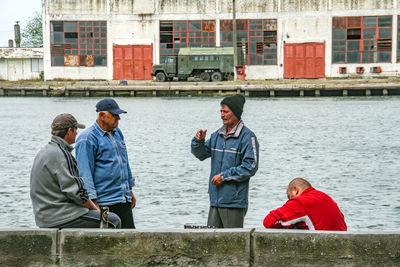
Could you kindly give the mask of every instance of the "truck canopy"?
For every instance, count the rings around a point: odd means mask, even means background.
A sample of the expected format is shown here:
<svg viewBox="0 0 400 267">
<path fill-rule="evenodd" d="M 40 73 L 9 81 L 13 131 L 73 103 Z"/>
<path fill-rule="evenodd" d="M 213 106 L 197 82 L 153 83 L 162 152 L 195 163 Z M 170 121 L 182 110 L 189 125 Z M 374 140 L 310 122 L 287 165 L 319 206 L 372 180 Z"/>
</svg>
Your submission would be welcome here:
<svg viewBox="0 0 400 267">
<path fill-rule="evenodd" d="M 234 50 L 233 47 L 219 47 L 217 48 L 181 48 L 179 51 L 179 56 L 184 55 L 232 55 L 234 54 Z"/>
</svg>

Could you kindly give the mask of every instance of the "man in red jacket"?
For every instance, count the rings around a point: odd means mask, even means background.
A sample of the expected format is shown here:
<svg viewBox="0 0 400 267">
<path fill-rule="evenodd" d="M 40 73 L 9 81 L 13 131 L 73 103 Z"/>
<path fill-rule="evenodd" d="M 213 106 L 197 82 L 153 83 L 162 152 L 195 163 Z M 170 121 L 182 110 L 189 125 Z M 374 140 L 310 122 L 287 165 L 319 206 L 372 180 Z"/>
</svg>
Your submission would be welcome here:
<svg viewBox="0 0 400 267">
<path fill-rule="evenodd" d="M 326 194 L 313 188 L 309 182 L 302 178 L 294 178 L 289 184 L 287 190 L 288 201 L 281 207 L 270 212 L 265 218 L 263 223 L 266 228 L 281 228 L 296 229 L 319 230 L 342 231 L 346 231 L 347 227 L 342 213 L 333 199 Z"/>
</svg>

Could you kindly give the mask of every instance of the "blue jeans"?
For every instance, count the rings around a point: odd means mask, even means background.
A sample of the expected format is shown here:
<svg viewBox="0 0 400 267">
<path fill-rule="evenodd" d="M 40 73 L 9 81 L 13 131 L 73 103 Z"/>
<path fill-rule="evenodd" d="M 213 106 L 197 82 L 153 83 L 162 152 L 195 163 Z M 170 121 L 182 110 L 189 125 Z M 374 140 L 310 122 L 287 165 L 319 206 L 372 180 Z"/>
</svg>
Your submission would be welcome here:
<svg viewBox="0 0 400 267">
<path fill-rule="evenodd" d="M 55 227 L 56 228 L 99 228 L 101 220 L 100 219 L 100 211 L 96 210 L 89 210 L 88 213 L 74 220 Z M 121 221 L 119 217 L 115 213 L 109 212 L 108 215 L 108 222 L 109 228 L 121 228 Z"/>
</svg>

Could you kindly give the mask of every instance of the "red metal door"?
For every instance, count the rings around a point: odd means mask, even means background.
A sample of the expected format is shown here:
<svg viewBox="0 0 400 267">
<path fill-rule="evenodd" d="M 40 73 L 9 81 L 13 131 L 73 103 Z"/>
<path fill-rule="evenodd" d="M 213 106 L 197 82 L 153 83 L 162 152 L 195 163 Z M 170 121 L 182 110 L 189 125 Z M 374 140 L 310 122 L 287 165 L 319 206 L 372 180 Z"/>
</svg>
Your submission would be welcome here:
<svg viewBox="0 0 400 267">
<path fill-rule="evenodd" d="M 113 76 L 114 80 L 151 80 L 152 78 L 151 74 L 152 70 L 153 60 L 152 56 L 153 50 L 153 45 L 114 45 L 113 50 L 114 61 L 113 62 L 114 67 Z"/>
<path fill-rule="evenodd" d="M 321 78 L 325 77 L 325 43 L 285 43 L 284 48 L 284 78 Z"/>
</svg>

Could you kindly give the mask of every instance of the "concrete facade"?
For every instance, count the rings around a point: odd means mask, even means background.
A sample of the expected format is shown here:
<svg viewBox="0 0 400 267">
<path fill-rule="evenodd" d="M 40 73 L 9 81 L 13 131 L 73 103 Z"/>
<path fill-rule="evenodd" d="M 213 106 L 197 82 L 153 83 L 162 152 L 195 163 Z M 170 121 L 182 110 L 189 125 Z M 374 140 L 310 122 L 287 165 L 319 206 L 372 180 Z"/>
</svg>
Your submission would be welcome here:
<svg viewBox="0 0 400 267">
<path fill-rule="evenodd" d="M 144 266 L 302 266 L 400 266 L 400 232 L 341 232 L 289 230 L 254 229 L 191 229 L 171 231 L 155 230 L 150 231 L 99 229 L 33 229 L 29 230 L 13 229 L 0 229 L 0 266 Z"/>
<path fill-rule="evenodd" d="M 45 79 L 50 80 L 58 78 L 88 80 L 92 79 L 113 80 L 113 45 L 153 45 L 153 60 L 156 65 L 160 60 L 160 21 L 169 20 L 215 20 L 216 34 L 216 46 L 221 46 L 220 33 L 220 20 L 232 19 L 232 0 L 200 0 L 196 1 L 180 0 L 152 0 L 146 1 L 124 0 L 82 0 L 78 1 L 60 0 L 43 0 L 44 61 Z M 396 63 L 397 45 L 397 26 L 400 13 L 400 0 L 275 0 L 271 1 L 255 0 L 236 0 L 236 19 L 277 19 L 277 65 L 246 65 L 247 79 L 284 79 L 284 43 L 303 43 L 314 42 L 325 43 L 325 77 L 345 77 L 349 75 L 357 75 L 356 68 L 363 67 L 366 71 L 359 76 L 397 76 L 400 70 L 400 64 Z M 391 63 L 332 63 L 332 18 L 348 16 L 385 16 L 392 16 L 391 51 Z M 102 20 L 107 21 L 107 66 L 90 68 L 84 67 L 74 67 L 52 66 L 50 54 L 50 21 L 89 21 L 91 20 Z M 371 67 L 380 67 L 382 72 L 377 74 L 369 72 Z M 347 74 L 339 73 L 339 67 L 347 67 Z"/>
<path fill-rule="evenodd" d="M 39 79 L 43 70 L 43 48 L 0 48 L 0 79 L 5 80 L 13 81 L 22 80 Z"/>
</svg>

